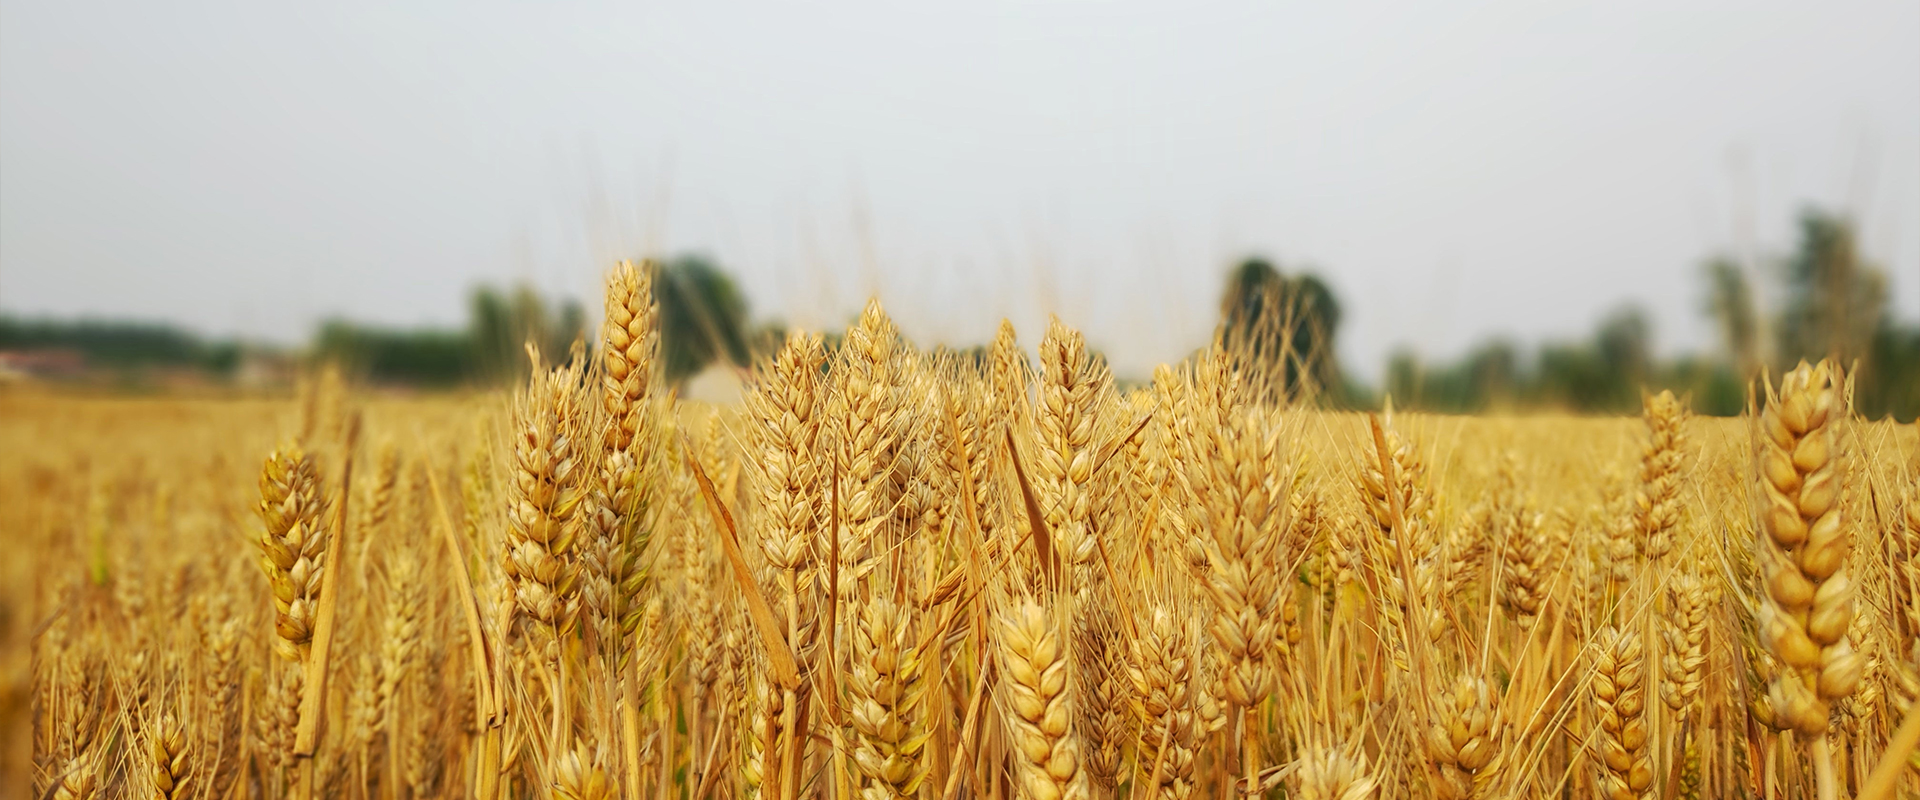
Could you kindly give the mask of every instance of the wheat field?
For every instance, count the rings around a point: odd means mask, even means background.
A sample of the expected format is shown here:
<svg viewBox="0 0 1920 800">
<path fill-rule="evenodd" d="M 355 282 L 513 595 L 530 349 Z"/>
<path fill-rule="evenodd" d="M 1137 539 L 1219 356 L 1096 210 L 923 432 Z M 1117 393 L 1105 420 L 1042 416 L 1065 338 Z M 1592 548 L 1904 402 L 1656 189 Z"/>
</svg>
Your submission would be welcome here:
<svg viewBox="0 0 1920 800">
<path fill-rule="evenodd" d="M 1694 418 L 1672 394 L 1648 395 L 1642 419 L 1329 412 L 1279 403 L 1267 370 L 1216 345 L 1134 387 L 1119 385 L 1077 331 L 1056 321 L 1040 334 L 1034 361 L 1005 324 L 985 357 L 914 349 L 875 303 L 838 340 L 797 332 L 752 372 L 744 402 L 723 407 L 676 400 L 659 378 L 649 269 L 624 265 L 610 274 L 599 340 L 570 354 L 533 354 L 535 373 L 514 392 L 403 400 L 356 391 L 320 372 L 290 400 L 91 399 L 18 391 L 0 397 L 0 798 L 798 798 L 1054 800 L 1058 798 L 1882 798 L 1919 796 L 1920 481 L 1914 428 L 1850 415 L 1848 376 L 1825 361 L 1756 381 L 1754 412 L 1741 419 Z"/>
</svg>

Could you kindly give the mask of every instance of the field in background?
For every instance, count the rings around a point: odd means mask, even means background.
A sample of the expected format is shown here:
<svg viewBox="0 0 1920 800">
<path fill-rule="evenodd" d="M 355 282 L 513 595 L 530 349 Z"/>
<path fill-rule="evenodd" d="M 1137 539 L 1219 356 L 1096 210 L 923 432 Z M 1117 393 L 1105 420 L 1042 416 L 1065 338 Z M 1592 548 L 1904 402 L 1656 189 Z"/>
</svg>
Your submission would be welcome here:
<svg viewBox="0 0 1920 800">
<path fill-rule="evenodd" d="M 1656 396 L 1644 418 L 1429 416 L 1285 410 L 1263 400 L 1262 378 L 1216 350 L 1121 393 L 1068 327 L 1045 331 L 1035 365 L 1005 336 L 979 364 L 914 352 L 873 306 L 831 355 L 803 334 L 790 339 L 740 405 L 668 404 L 649 361 L 647 308 L 610 298 L 603 362 L 543 372 L 517 393 L 388 400 L 320 380 L 291 400 L 82 399 L 29 391 L 0 392 L 0 708 L 0 797 L 1212 797 L 1255 783 L 1268 797 L 1858 797 L 1919 690 L 1920 465 L 1914 428 L 1859 420 L 1701 419 Z M 1779 409 L 1839 408 L 1816 374 Z M 1853 544 L 1832 565 L 1804 566 L 1840 535 Z M 1770 496 L 1790 497 L 1791 520 L 1764 514 Z M 1800 598 L 1782 568 L 1813 586 Z"/>
</svg>

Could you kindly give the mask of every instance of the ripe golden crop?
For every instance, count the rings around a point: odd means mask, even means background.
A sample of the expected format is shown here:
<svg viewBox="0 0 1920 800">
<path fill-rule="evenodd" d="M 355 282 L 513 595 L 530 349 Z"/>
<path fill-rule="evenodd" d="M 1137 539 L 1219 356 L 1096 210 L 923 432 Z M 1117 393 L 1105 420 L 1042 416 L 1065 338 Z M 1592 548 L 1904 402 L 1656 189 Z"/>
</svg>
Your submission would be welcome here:
<svg viewBox="0 0 1920 800">
<path fill-rule="evenodd" d="M 1074 329 L 1055 321 L 1030 360 L 1006 326 L 983 360 L 915 349 L 873 303 L 835 345 L 797 332 L 755 371 L 743 403 L 722 407 L 675 400 L 659 376 L 649 270 L 624 265 L 609 278 L 605 326 L 593 354 L 543 366 L 512 394 L 400 400 L 353 392 L 323 375 L 290 401 L 89 399 L 20 392 L 0 396 L 0 524 L 8 555 L 0 564 L 0 797 L 307 798 L 1120 798 L 1893 797 L 1920 791 L 1908 761 L 1920 732 L 1920 485 L 1914 429 L 1852 416 L 1847 378 L 1834 364 L 1804 365 L 1767 386 L 1747 419 L 1694 418 L 1670 393 L 1647 397 L 1643 419 L 1365 414 L 1278 407 L 1261 368 L 1215 346 L 1131 389 L 1117 382 Z"/>
</svg>

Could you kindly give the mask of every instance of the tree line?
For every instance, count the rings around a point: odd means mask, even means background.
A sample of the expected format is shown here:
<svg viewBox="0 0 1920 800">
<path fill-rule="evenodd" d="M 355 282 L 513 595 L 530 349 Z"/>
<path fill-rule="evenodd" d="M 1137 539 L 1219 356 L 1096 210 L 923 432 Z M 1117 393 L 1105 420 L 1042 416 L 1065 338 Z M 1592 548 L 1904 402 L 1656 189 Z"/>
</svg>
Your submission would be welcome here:
<svg viewBox="0 0 1920 800">
<path fill-rule="evenodd" d="M 1549 408 L 1585 413 L 1635 413 L 1643 390 L 1686 393 L 1699 413 L 1734 415 L 1746 408 L 1748 383 L 1765 368 L 1778 374 L 1798 361 L 1832 356 L 1857 365 L 1856 407 L 1868 415 L 1912 419 L 1920 410 L 1920 328 L 1892 315 L 1886 271 L 1859 255 L 1853 226 L 1843 217 L 1813 209 L 1802 215 L 1795 249 L 1752 266 L 1720 254 L 1703 262 L 1701 312 L 1710 316 L 1721 336 L 1717 352 L 1661 360 L 1654 356 L 1652 326 L 1646 313 L 1631 304 L 1608 314 L 1584 340 L 1542 342 L 1530 349 L 1508 338 L 1487 339 L 1457 359 L 1424 361 L 1407 349 L 1392 354 L 1378 388 L 1356 381 L 1337 358 L 1343 304 L 1332 288 L 1310 269 L 1287 269 L 1261 258 L 1248 258 L 1228 272 L 1221 300 L 1219 338 L 1243 366 L 1263 370 L 1276 400 L 1341 408 L 1376 407 L 1387 394 L 1401 407 L 1460 413 Z M 323 322 L 301 358 L 335 363 L 368 383 L 443 388 L 497 385 L 526 375 L 529 342 L 553 361 L 590 341 L 586 311 L 574 300 L 551 300 L 528 286 L 506 290 L 484 286 L 471 293 L 464 327 L 403 329 L 370 325 L 337 318 Z M 662 359 L 670 383 L 681 382 L 717 362 L 743 368 L 782 339 L 778 323 L 754 322 L 744 295 L 723 268 L 704 256 L 687 255 L 649 265 L 660 312 Z M 208 341 L 165 325 L 103 321 L 27 321 L 0 316 L 0 350 L 64 348 L 82 353 L 92 366 L 118 370 L 176 366 L 219 376 L 231 374 L 248 349 L 234 340 Z M 1755 280 L 1766 280 L 1776 303 L 1763 309 L 1757 299 Z M 977 348 L 956 353 L 962 358 L 979 356 Z"/>
<path fill-rule="evenodd" d="M 1858 253 L 1855 227 L 1843 216 L 1811 208 L 1798 219 L 1798 240 L 1791 251 L 1747 265 L 1724 253 L 1707 258 L 1701 268 L 1702 312 L 1714 321 L 1720 339 L 1716 352 L 1689 354 L 1663 361 L 1653 355 L 1653 329 L 1644 311 L 1630 304 L 1605 316 L 1586 340 L 1543 342 L 1531 353 L 1507 338 L 1484 341 L 1459 359 L 1426 363 L 1404 349 L 1391 357 L 1382 389 L 1398 403 L 1451 412 L 1550 407 L 1582 412 L 1637 412 L 1642 390 L 1690 393 L 1693 407 L 1702 413 L 1734 416 L 1747 407 L 1749 383 L 1764 369 L 1777 376 L 1800 362 L 1830 357 L 1855 368 L 1855 407 L 1866 416 L 1912 420 L 1920 411 L 1920 325 L 1903 322 L 1892 313 L 1887 272 Z M 1760 281 L 1777 301 L 1762 307 L 1755 283 Z"/>
</svg>

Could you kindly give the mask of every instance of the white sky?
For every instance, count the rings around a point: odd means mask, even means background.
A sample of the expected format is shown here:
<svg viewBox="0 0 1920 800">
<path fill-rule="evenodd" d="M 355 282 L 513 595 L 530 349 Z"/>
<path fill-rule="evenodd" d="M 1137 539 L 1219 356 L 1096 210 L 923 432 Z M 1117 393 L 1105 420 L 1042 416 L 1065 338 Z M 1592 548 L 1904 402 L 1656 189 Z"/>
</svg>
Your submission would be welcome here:
<svg viewBox="0 0 1920 800">
<path fill-rule="evenodd" d="M 1608 310 L 1629 299 L 1649 308 L 1663 352 L 1713 347 L 1697 266 L 1708 252 L 1746 244 L 1784 250 L 1796 211 L 1808 201 L 1858 213 L 1868 254 L 1890 268 L 1901 314 L 1920 316 L 1920 2 L 1471 3 L 853 2 L 827 12 L 789 3 L 500 3 L 0 2 L 0 309 L 15 313 L 127 315 L 296 342 L 329 313 L 392 324 L 461 323 L 470 285 L 520 280 L 586 299 L 610 259 L 647 250 L 705 250 L 737 273 L 757 312 L 810 326 L 839 325 L 873 292 L 921 343 L 983 341 L 1010 314 L 1031 346 L 1048 309 L 1084 329 L 1125 374 L 1180 356 L 1206 338 L 1225 266 L 1247 252 L 1317 267 L 1347 307 L 1341 350 L 1351 369 L 1373 378 L 1395 345 L 1449 358 L 1486 336 L 1583 337 Z"/>
</svg>

